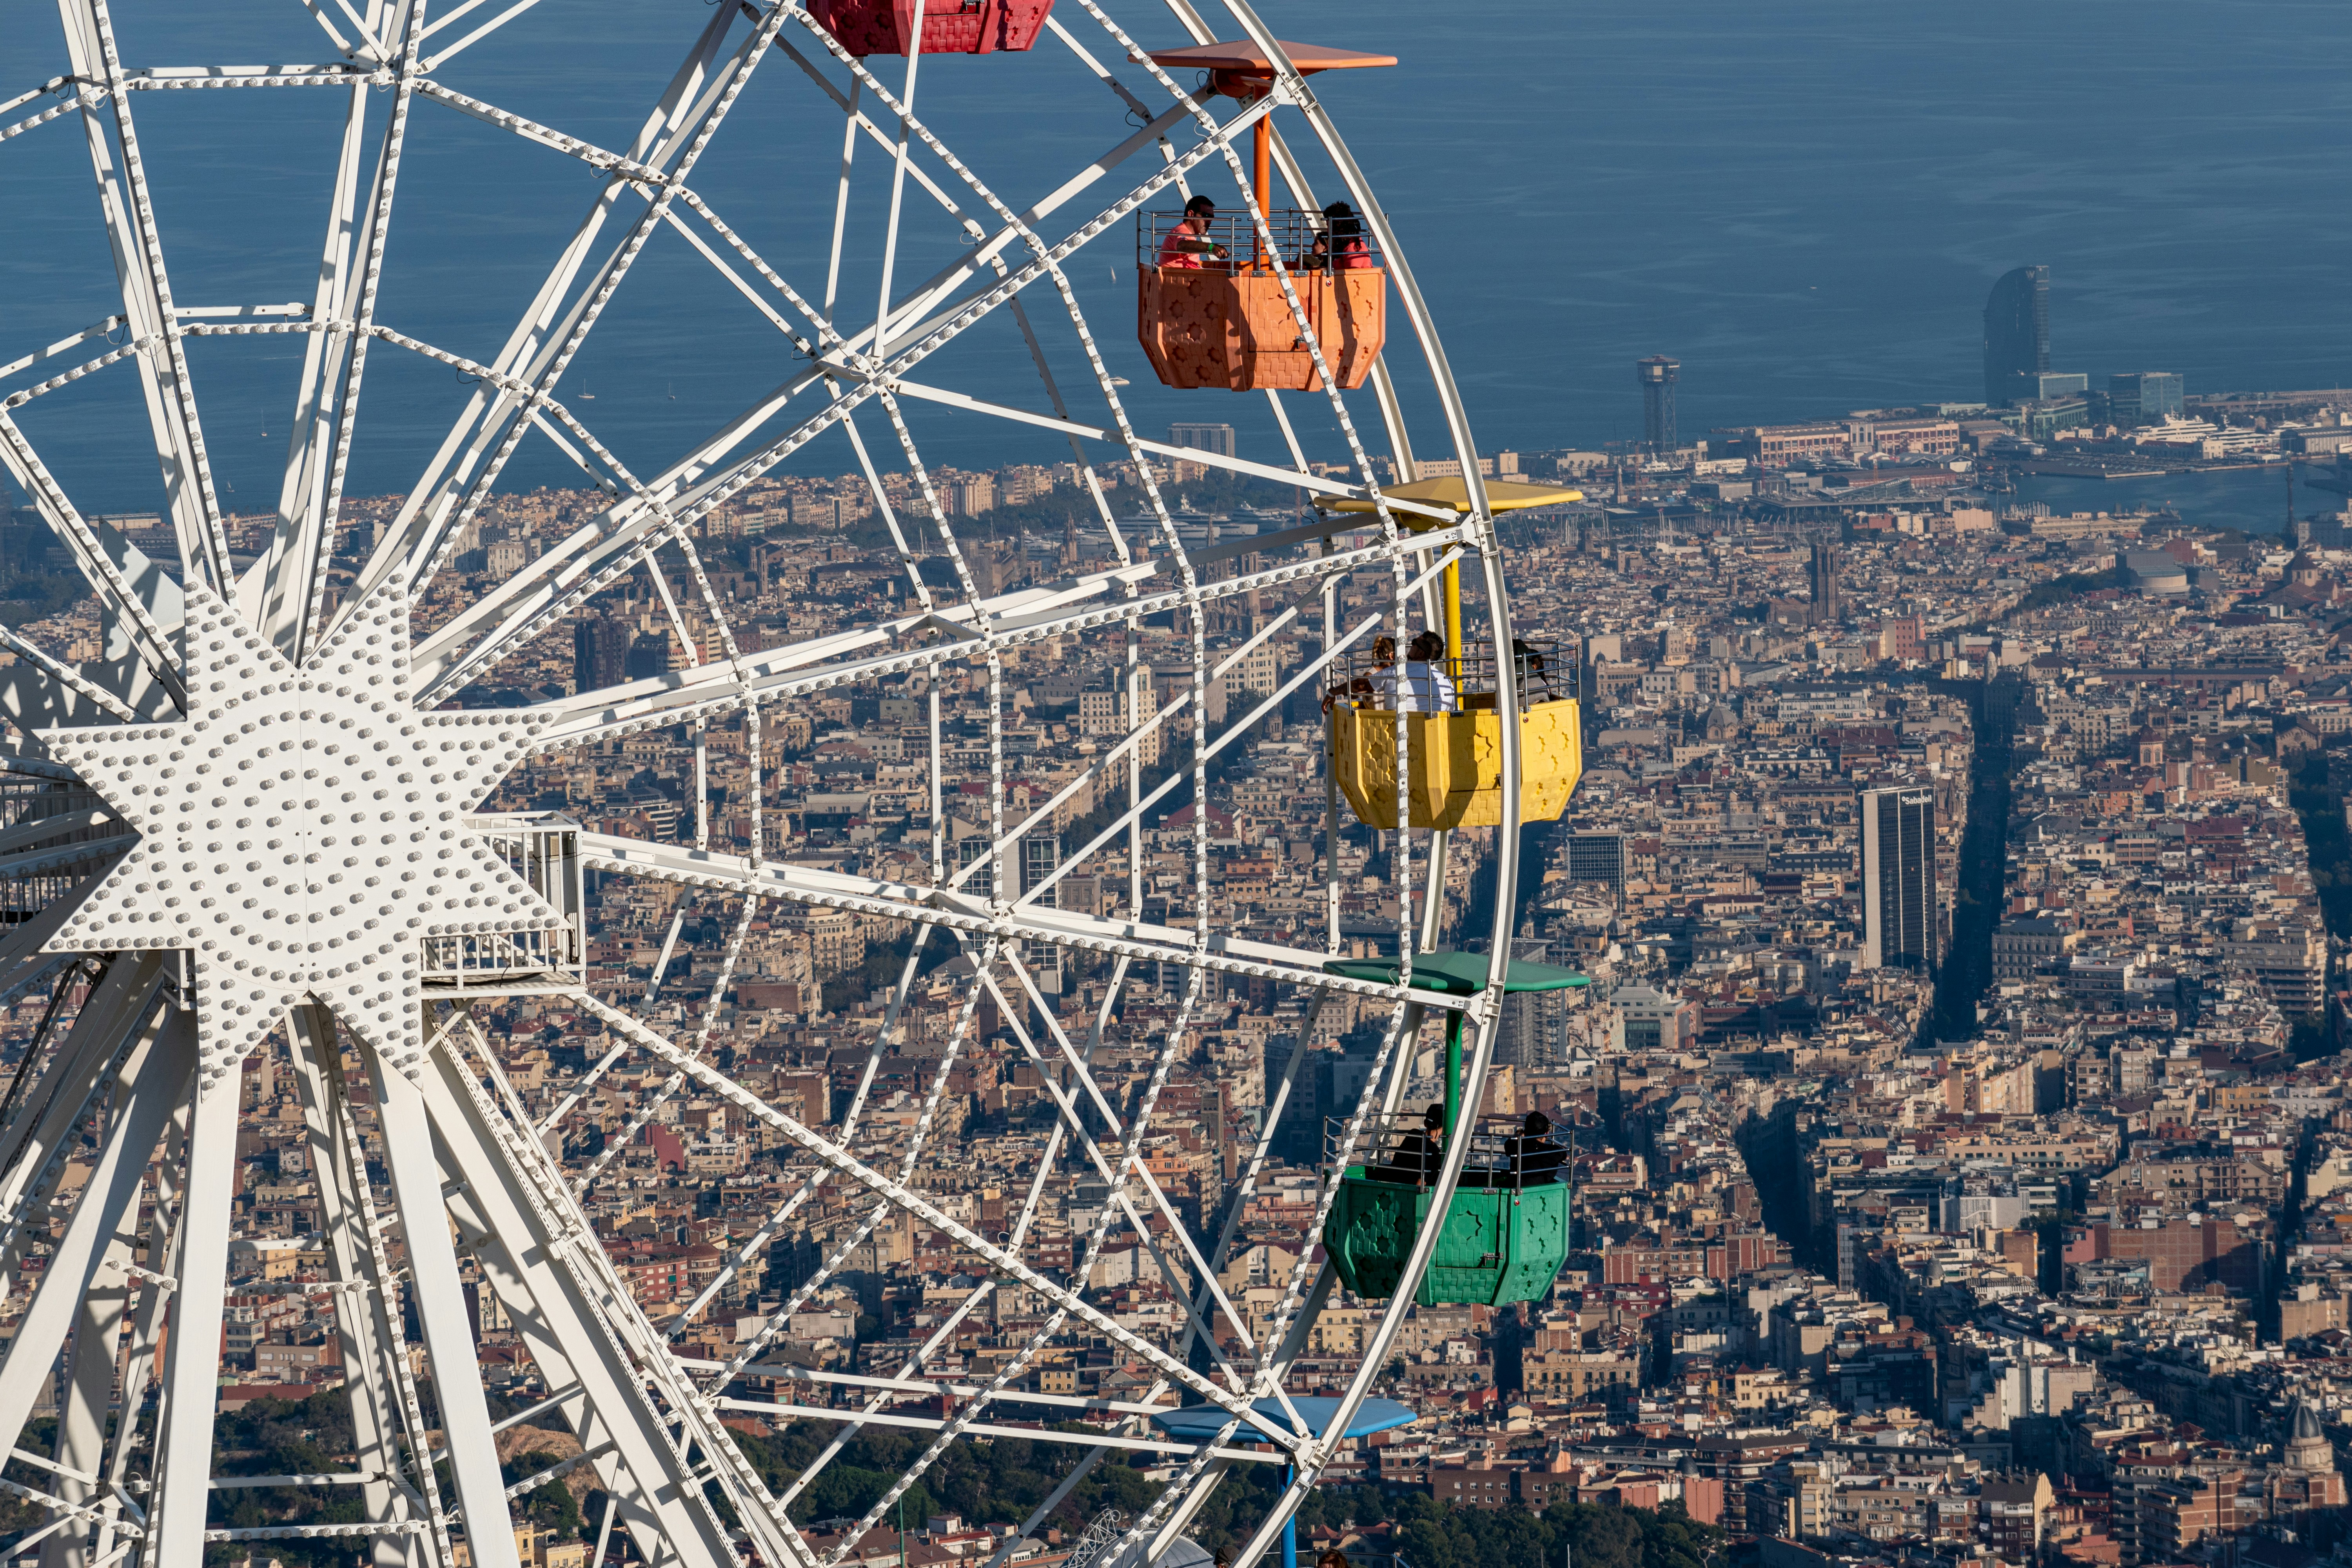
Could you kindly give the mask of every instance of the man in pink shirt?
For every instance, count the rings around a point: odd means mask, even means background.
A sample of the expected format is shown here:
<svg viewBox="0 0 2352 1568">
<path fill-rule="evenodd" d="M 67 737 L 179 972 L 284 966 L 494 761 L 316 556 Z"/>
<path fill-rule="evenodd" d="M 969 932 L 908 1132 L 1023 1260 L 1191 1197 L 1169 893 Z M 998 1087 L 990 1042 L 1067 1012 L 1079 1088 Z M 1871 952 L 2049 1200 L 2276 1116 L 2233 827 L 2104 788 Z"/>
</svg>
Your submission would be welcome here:
<svg viewBox="0 0 2352 1568">
<path fill-rule="evenodd" d="M 1195 195 L 1186 204 L 1183 219 L 1166 237 L 1160 247 L 1158 264 L 1163 268 L 1200 269 L 1202 264 L 1199 258 L 1207 254 L 1221 261 L 1229 258 L 1226 247 L 1206 237 L 1215 214 L 1214 203 L 1204 195 Z"/>
</svg>

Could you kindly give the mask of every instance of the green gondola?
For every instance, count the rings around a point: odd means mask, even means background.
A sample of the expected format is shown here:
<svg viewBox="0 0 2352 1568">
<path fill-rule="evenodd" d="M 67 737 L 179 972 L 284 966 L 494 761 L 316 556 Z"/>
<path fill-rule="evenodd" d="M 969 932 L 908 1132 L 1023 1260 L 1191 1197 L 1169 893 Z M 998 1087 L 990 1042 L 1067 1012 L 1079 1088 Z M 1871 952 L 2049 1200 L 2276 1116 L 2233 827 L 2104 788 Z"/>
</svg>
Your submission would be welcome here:
<svg viewBox="0 0 2352 1568">
<path fill-rule="evenodd" d="M 1519 1184 L 1507 1167 L 1465 1172 L 1465 1184 L 1448 1202 L 1440 1237 L 1414 1299 L 1420 1304 L 1500 1304 L 1540 1300 L 1549 1292 L 1570 1251 L 1572 1187 L 1564 1180 Z M 1359 1297 L 1380 1300 L 1394 1295 L 1419 1229 L 1429 1221 L 1433 1192 L 1407 1181 L 1379 1178 L 1360 1163 L 1346 1170 L 1326 1235 L 1327 1248 L 1341 1281 Z M 1443 951 L 1414 955 L 1411 985 L 1440 994 L 1470 995 L 1486 989 L 1488 961 L 1484 955 Z M 1505 977 L 1507 993 L 1583 988 L 1587 976 L 1555 965 L 1513 960 Z M 1445 1125 L 1448 1141 L 1461 1125 L 1461 1013 L 1448 1016 Z M 1392 959 L 1328 961 L 1326 971 L 1351 978 L 1393 983 L 1400 966 Z"/>
</svg>

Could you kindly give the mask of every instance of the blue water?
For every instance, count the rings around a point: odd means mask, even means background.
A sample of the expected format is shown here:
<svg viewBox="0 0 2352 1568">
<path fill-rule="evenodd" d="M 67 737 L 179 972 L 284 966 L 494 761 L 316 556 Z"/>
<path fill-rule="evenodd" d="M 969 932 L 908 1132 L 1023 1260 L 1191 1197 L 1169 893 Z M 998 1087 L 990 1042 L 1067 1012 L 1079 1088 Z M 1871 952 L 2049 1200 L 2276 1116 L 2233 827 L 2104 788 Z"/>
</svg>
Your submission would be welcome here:
<svg viewBox="0 0 2352 1568">
<path fill-rule="evenodd" d="M 2196 471 L 2116 480 L 2059 476 L 2019 476 L 2017 500 L 2047 503 L 2053 512 L 2104 511 L 2119 513 L 2170 510 L 2194 523 L 2239 529 L 2252 534 L 2281 534 L 2286 528 L 2289 494 L 2283 465 L 2272 464 L 2256 468 Z M 2296 517 L 2334 514 L 2347 505 L 2345 496 L 2313 485 L 2314 469 L 2298 464 L 2292 500 Z"/>
<path fill-rule="evenodd" d="M 2024 261 L 2052 266 L 2054 366 L 2182 371 L 2192 391 L 2335 384 L 2352 375 L 2352 306 L 2344 296 L 2352 9 L 2335 4 L 1993 3 L 1956 10 L 1857 7 L 1843 0 L 1476 7 L 1266 1 L 1281 35 L 1400 54 L 1397 69 L 1321 78 L 1321 92 L 1397 226 L 1485 447 L 1591 446 L 1636 433 L 1635 357 L 1678 356 L 1683 432 L 1912 400 L 1979 396 L 1979 311 L 1991 279 Z M 142 93 L 134 100 L 178 300 L 185 305 L 309 298 L 343 94 L 305 89 Z M 596 185 L 588 169 L 436 105 L 416 107 L 379 318 L 474 357 L 490 356 Z M 656 236 L 562 392 L 628 464 L 650 473 L 796 366 L 788 344 L 677 238 Z M 624 144 L 709 10 L 696 0 L 551 0 L 436 73 L 446 84 L 611 146 Z M 1127 133 L 1120 106 L 1050 43 L 1033 56 L 925 60 L 918 105 L 982 179 L 1022 205 Z M 64 120 L 0 144 L 0 362 L 109 313 L 112 281 L 78 126 Z M 821 291 L 841 121 L 795 66 L 768 63 L 694 177 L 695 186 L 802 288 Z M 194 344 L 208 440 L 233 508 L 272 503 L 300 342 L 282 337 Z M 123 367 L 42 399 L 19 418 L 87 510 L 148 510 L 160 494 L 134 380 Z M 331 58 L 294 0 L 121 8 L 123 55 L 133 62 Z M 349 489 L 359 495 L 407 489 L 466 395 L 449 371 L 378 346 Z M 1133 338 L 1129 240 L 1118 226 L 1070 264 L 1070 279 L 1116 374 L 1150 381 Z M 1016 329 L 1000 314 L 923 368 L 924 379 L 1034 409 L 1045 405 Z M 927 457 L 974 468 L 1067 456 L 1060 437 L 934 408 L 909 415 Z M 1135 385 L 1124 392 L 1145 435 L 1177 418 L 1231 418 L 1249 457 L 1280 451 L 1262 399 Z M 55 8 L 37 0 L 0 0 L 0 97 L 64 70 Z M 843 317 L 871 319 L 885 164 L 861 146 Z M 929 273 L 959 248 L 953 229 L 913 190 L 901 283 Z M 535 437 L 506 473 L 509 486 L 578 483 L 577 469 Z M 1066 385 L 1084 368 L 1055 300 L 1033 291 L 1031 306 Z M 1293 402 L 1310 456 L 1343 456 L 1326 407 Z M 1118 0 L 1112 11 L 1151 43 L 1181 42 L 1156 6 Z M 1423 453 L 1443 442 L 1425 378 L 1403 377 Z M 1055 216 L 1054 237 L 1143 168 L 1139 159 Z M 835 434 L 787 466 L 837 474 L 852 458 Z M 884 422 L 863 422 L 886 467 L 902 466 Z M 1059 14 L 1098 42 L 1073 0 Z"/>
</svg>

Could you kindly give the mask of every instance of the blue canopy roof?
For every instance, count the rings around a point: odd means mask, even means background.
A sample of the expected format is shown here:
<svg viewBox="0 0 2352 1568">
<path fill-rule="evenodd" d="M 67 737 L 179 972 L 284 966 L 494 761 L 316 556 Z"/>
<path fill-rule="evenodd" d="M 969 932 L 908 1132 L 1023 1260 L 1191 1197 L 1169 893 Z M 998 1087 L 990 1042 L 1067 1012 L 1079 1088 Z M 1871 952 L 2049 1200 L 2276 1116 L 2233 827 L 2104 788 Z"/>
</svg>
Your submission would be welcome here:
<svg viewBox="0 0 2352 1568">
<path fill-rule="evenodd" d="M 1213 1438 L 1234 1417 L 1223 1406 L 1202 1403 L 1153 1415 L 1153 1423 L 1172 1436 L 1202 1442 Z M 1411 1424 L 1419 1418 L 1414 1411 L 1398 1401 L 1367 1397 L 1357 1409 L 1344 1435 L 1350 1438 Z M 1339 1409 L 1340 1399 L 1330 1397 L 1301 1397 L 1290 1401 L 1315 1436 L 1320 1437 Z M 1252 1409 L 1279 1429 L 1289 1430 L 1289 1417 L 1280 1399 L 1269 1397 L 1254 1402 Z M 1235 1432 L 1233 1441 L 1251 1441 L 1252 1428 L 1245 1424 Z"/>
</svg>

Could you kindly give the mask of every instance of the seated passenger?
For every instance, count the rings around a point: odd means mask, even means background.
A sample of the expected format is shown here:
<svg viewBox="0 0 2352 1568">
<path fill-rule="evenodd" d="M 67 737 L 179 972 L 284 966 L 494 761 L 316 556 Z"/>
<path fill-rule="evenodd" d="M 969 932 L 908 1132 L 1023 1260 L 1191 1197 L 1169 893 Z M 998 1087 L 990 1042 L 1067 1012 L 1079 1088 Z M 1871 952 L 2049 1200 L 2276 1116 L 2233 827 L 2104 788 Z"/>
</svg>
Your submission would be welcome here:
<svg viewBox="0 0 2352 1568">
<path fill-rule="evenodd" d="M 1182 220 L 1161 240 L 1157 261 L 1161 268 L 1202 269 L 1202 256 L 1208 255 L 1220 261 L 1230 259 L 1226 247 L 1206 237 L 1215 214 L 1214 203 L 1204 195 L 1196 195 L 1187 202 Z"/>
<path fill-rule="evenodd" d="M 1432 1104 L 1424 1110 L 1422 1131 L 1409 1133 L 1401 1139 L 1387 1165 L 1375 1166 L 1368 1173 L 1374 1180 L 1427 1186 L 1436 1179 L 1442 1163 L 1444 1134 L 1444 1112 L 1442 1104 Z"/>
<path fill-rule="evenodd" d="M 1409 646 L 1402 682 L 1392 670 L 1381 672 L 1373 679 L 1378 706 L 1395 712 L 1449 713 L 1460 710 L 1454 683 L 1442 667 L 1446 658 L 1446 640 L 1434 631 L 1423 630 Z"/>
<path fill-rule="evenodd" d="M 1510 1168 L 1518 1185 L 1530 1186 L 1560 1181 L 1560 1169 L 1566 1161 L 1566 1152 L 1546 1136 L 1553 1124 L 1540 1112 L 1529 1112 L 1524 1120 L 1521 1134 L 1509 1140 Z"/>
<path fill-rule="evenodd" d="M 1377 265 L 1362 235 L 1361 220 L 1344 201 L 1337 201 L 1323 209 L 1328 221 L 1328 250 L 1334 268 L 1341 270 L 1368 269 Z"/>
<path fill-rule="evenodd" d="M 1327 690 L 1323 700 L 1323 710 L 1328 713 L 1338 700 L 1344 699 L 1353 705 L 1360 699 L 1369 700 L 1374 695 L 1375 679 L 1392 669 L 1395 660 L 1395 644 L 1391 637 L 1382 635 L 1376 637 L 1372 649 L 1373 676 L 1359 675 Z"/>
<path fill-rule="evenodd" d="M 1375 267 L 1375 261 L 1361 233 L 1361 220 L 1344 201 L 1336 201 L 1322 210 L 1328 223 L 1307 251 L 1299 256 L 1296 267 L 1305 271 L 1350 270 Z"/>
<path fill-rule="evenodd" d="M 1531 647 L 1521 638 L 1513 637 L 1514 657 L 1522 700 L 1533 700 L 1535 687 L 1541 685 L 1544 701 L 1557 700 L 1552 675 L 1544 654 Z"/>
</svg>

